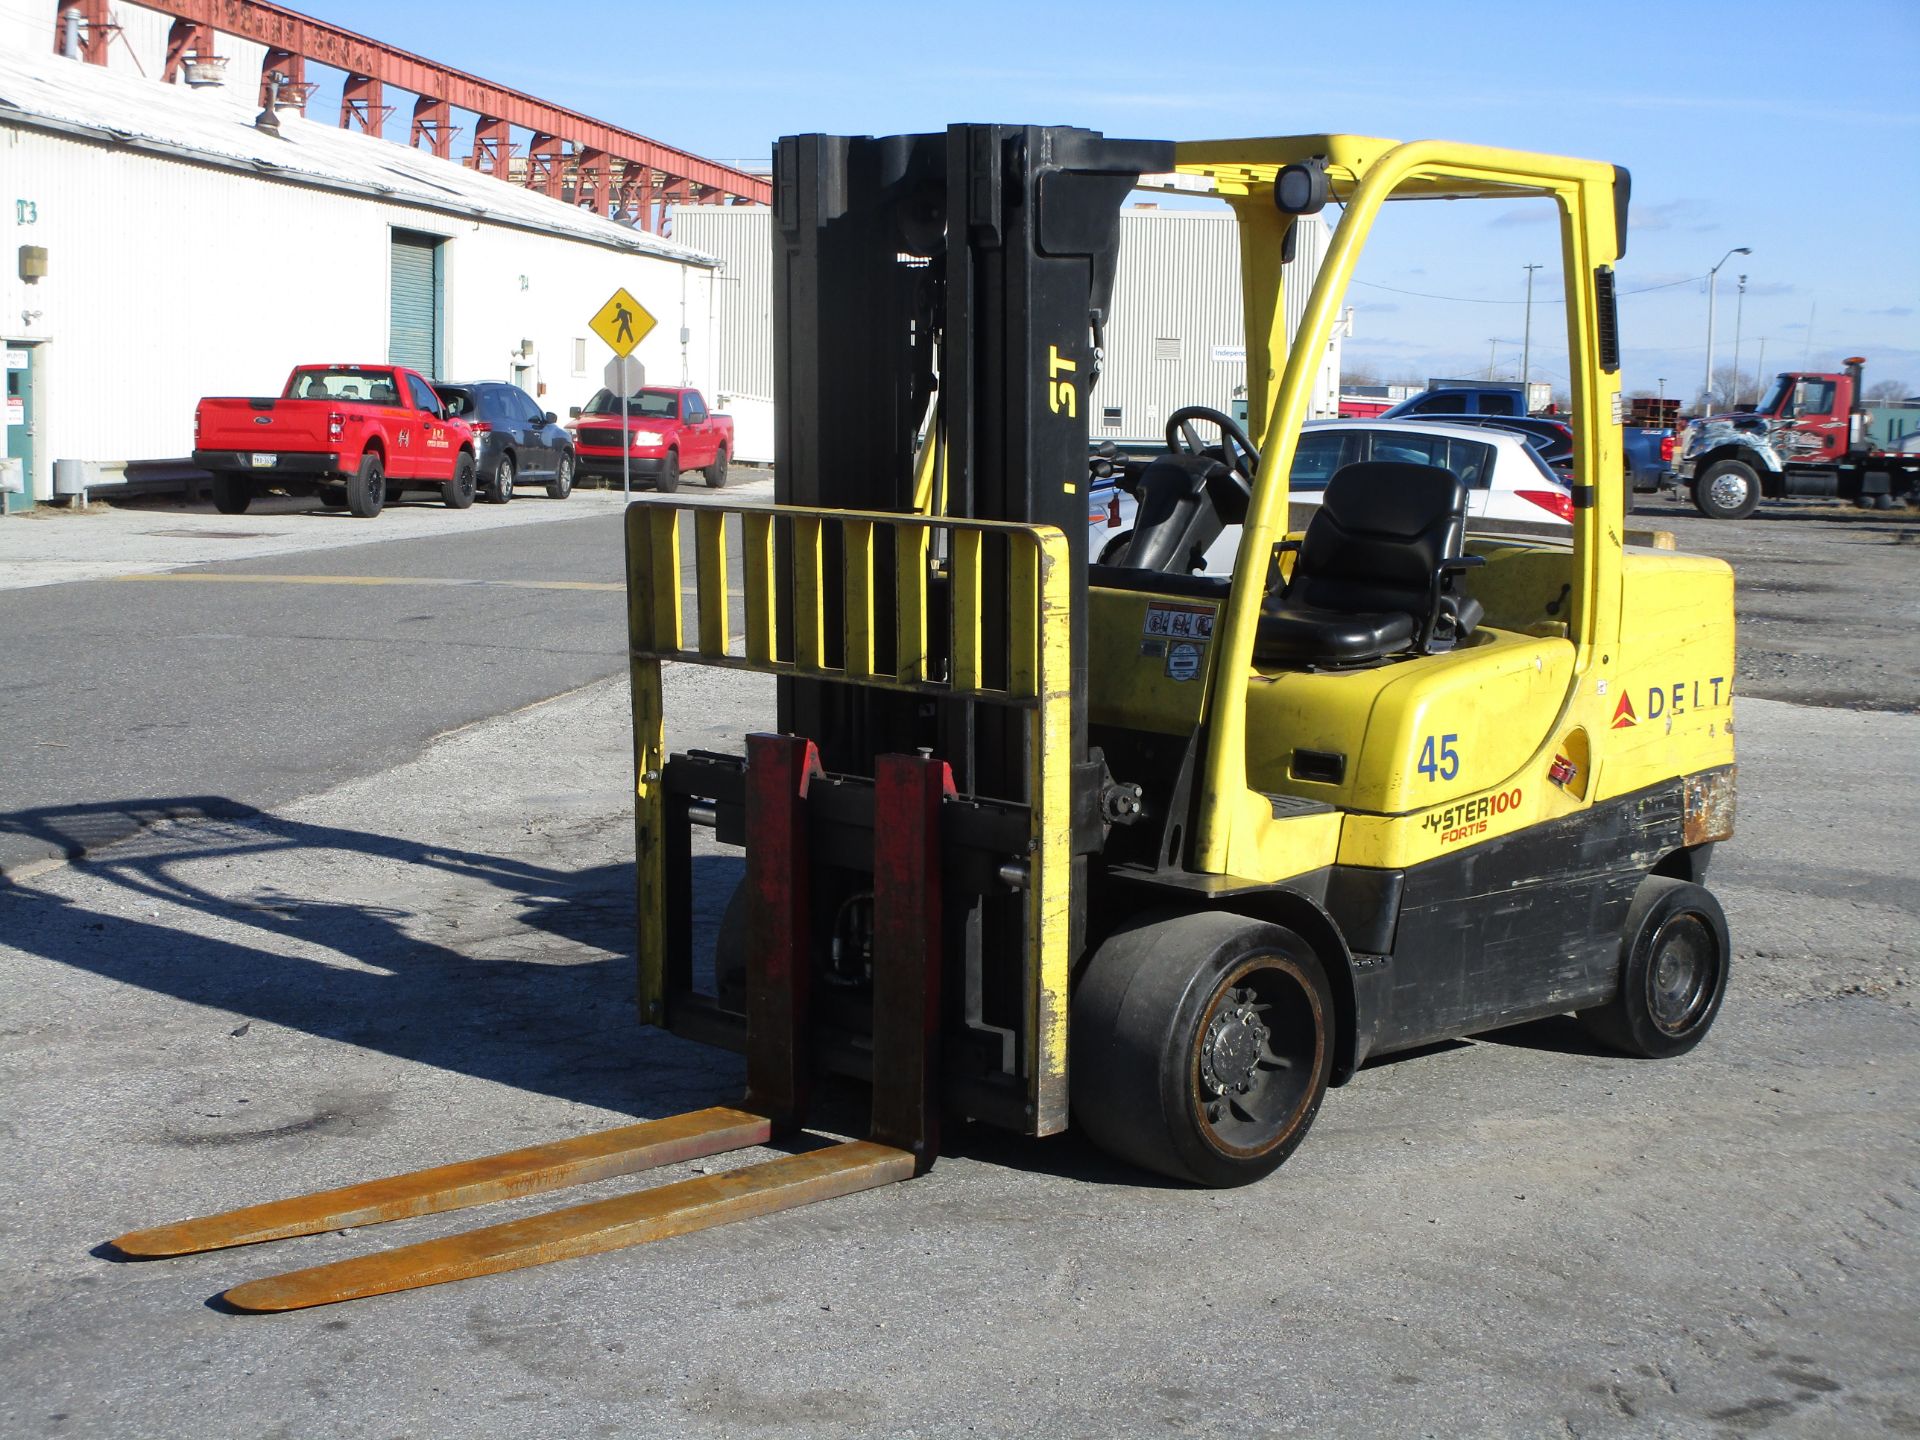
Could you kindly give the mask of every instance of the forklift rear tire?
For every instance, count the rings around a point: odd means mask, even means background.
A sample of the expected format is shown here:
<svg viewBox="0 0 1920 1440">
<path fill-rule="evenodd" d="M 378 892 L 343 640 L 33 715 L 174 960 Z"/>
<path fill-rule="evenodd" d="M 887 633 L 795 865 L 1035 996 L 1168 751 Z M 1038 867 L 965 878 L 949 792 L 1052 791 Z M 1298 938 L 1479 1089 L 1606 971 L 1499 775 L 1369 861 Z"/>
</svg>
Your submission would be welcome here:
<svg viewBox="0 0 1920 1440">
<path fill-rule="evenodd" d="M 346 489 L 347 506 L 351 514 L 360 518 L 373 518 L 380 513 L 388 499 L 382 463 L 378 455 L 369 453 L 364 456 L 357 473 L 349 479 Z"/>
<path fill-rule="evenodd" d="M 1664 876 L 1648 876 L 1637 889 L 1622 935 L 1620 989 L 1606 1006 L 1579 1012 L 1577 1017 L 1592 1036 L 1629 1055 L 1656 1059 L 1677 1056 L 1693 1048 L 1710 1029 L 1720 1010 L 1728 982 L 1730 939 L 1724 914 L 1713 894 L 1700 885 Z"/>
<path fill-rule="evenodd" d="M 1226 913 L 1164 914 L 1144 917 L 1107 939 L 1094 954 L 1072 998 L 1070 1068 L 1074 1117 L 1097 1145 L 1117 1157 L 1174 1178 L 1221 1189 L 1258 1181 L 1284 1162 L 1306 1135 L 1324 1098 L 1332 1069 L 1334 1005 L 1323 967 L 1307 943 L 1288 929 Z"/>
<path fill-rule="evenodd" d="M 245 477 L 215 473 L 212 480 L 212 497 L 214 506 L 219 513 L 233 515 L 245 513 L 250 506 L 252 498 L 252 483 Z"/>
</svg>

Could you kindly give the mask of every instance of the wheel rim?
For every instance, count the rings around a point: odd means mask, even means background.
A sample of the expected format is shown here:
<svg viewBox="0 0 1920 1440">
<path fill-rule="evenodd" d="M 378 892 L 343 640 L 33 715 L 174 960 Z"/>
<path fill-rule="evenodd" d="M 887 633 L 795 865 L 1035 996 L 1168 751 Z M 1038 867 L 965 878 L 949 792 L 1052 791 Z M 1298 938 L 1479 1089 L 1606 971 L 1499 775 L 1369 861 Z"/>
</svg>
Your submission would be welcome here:
<svg viewBox="0 0 1920 1440">
<path fill-rule="evenodd" d="M 1310 1114 L 1323 1061 L 1324 1029 L 1317 994 L 1298 972 L 1278 956 L 1251 957 L 1216 993 L 1200 1028 L 1192 1064 L 1191 1092 L 1201 1125 L 1211 1144 L 1228 1155 L 1257 1156 L 1285 1143 Z"/>
<path fill-rule="evenodd" d="M 514 483 L 514 470 L 510 460 L 503 459 L 497 469 L 496 484 L 499 495 L 504 500 L 512 497 Z"/>
<path fill-rule="evenodd" d="M 1668 919 L 1655 934 L 1647 970 L 1648 1010 L 1656 1026 L 1667 1036 L 1680 1037 L 1696 1026 L 1712 1006 L 1718 974 L 1718 948 L 1713 934 L 1699 916 L 1687 912 Z"/>
<path fill-rule="evenodd" d="M 571 457 L 563 457 L 560 464 L 557 475 L 557 484 L 563 495 L 571 489 L 574 463 Z"/>
<path fill-rule="evenodd" d="M 1709 488 L 1710 498 L 1717 508 L 1730 509 L 1737 508 L 1746 501 L 1749 489 L 1746 479 L 1735 472 L 1723 471 L 1712 479 Z"/>
</svg>

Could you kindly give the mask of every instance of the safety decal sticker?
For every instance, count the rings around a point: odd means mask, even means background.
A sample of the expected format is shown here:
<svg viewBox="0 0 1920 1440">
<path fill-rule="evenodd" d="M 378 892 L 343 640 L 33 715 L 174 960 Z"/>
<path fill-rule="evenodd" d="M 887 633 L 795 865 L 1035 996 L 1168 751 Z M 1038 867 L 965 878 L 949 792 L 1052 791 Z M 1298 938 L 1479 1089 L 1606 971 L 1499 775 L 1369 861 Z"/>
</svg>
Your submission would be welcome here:
<svg viewBox="0 0 1920 1440">
<path fill-rule="evenodd" d="M 1212 637 L 1216 610 L 1210 605 L 1185 605 L 1156 602 L 1147 609 L 1143 630 L 1144 635 L 1196 640 L 1203 643 Z"/>
<path fill-rule="evenodd" d="M 1171 679 L 1177 681 L 1191 681 L 1199 676 L 1201 669 L 1202 645 L 1188 641 L 1170 644 L 1167 656 L 1165 674 Z"/>
<path fill-rule="evenodd" d="M 1615 709 L 1611 726 L 1615 730 L 1634 727 L 1638 721 L 1629 693 L 1623 692 Z"/>
</svg>

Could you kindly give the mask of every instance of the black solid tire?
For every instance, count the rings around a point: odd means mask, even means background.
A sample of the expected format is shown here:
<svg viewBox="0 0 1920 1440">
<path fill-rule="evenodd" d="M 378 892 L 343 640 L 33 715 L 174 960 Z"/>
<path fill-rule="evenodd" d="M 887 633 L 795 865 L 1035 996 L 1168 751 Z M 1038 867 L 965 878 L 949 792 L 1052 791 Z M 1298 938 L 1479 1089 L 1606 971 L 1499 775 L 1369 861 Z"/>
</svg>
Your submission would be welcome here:
<svg viewBox="0 0 1920 1440">
<path fill-rule="evenodd" d="M 503 455 L 495 466 L 487 486 L 487 501 L 493 504 L 508 504 L 513 497 L 515 469 L 511 456 Z"/>
<path fill-rule="evenodd" d="M 1577 1017 L 1591 1035 L 1617 1050 L 1642 1058 L 1667 1058 L 1685 1053 L 1699 1043 L 1717 1018 L 1726 991 L 1731 953 L 1729 930 L 1720 904 L 1705 887 L 1666 876 L 1648 876 L 1639 886 L 1622 932 L 1620 990 L 1608 1004 L 1578 1013 Z"/>
<path fill-rule="evenodd" d="M 716 452 L 716 460 L 704 470 L 705 485 L 713 489 L 722 489 L 727 485 L 729 461 L 726 449 L 723 445 Z"/>
<path fill-rule="evenodd" d="M 356 474 L 349 479 L 346 488 L 347 505 L 350 513 L 359 518 L 373 518 L 381 512 L 387 498 L 384 470 L 379 456 L 370 452 L 364 456 Z"/>
<path fill-rule="evenodd" d="M 665 494 L 672 493 L 678 489 L 680 478 L 680 472 L 677 451 L 670 449 L 662 461 L 656 479 L 656 488 L 659 493 Z"/>
<path fill-rule="evenodd" d="M 322 506 L 331 510 L 339 510 L 347 507 L 347 487 L 342 484 L 328 484 L 317 487 L 317 496 Z"/>
<path fill-rule="evenodd" d="M 564 453 L 560 456 L 554 476 L 547 485 L 547 493 L 551 499 L 566 499 L 572 493 L 575 470 L 575 459 L 571 453 Z"/>
<path fill-rule="evenodd" d="M 1244 1185 L 1270 1175 L 1303 1141 L 1324 1098 L 1333 1064 L 1335 1011 L 1330 986 L 1313 950 L 1290 930 L 1227 913 L 1145 915 L 1109 937 L 1092 956 L 1071 999 L 1070 1078 L 1074 1119 L 1103 1150 L 1164 1175 L 1213 1187 Z M 1209 1078 L 1230 1032 L 1253 1011 L 1273 1028 L 1259 1040 L 1260 1061 L 1245 1068 L 1253 1089 L 1243 1096 L 1215 1091 Z"/>
<path fill-rule="evenodd" d="M 212 501 L 218 513 L 233 515 L 245 513 L 250 506 L 253 496 L 251 481 L 244 476 L 218 473 L 212 477 Z"/>
<path fill-rule="evenodd" d="M 477 470 L 475 460 L 470 453 L 462 452 L 455 460 L 453 478 L 440 487 L 442 501 L 448 508 L 463 510 L 473 505 L 477 491 Z"/>
<path fill-rule="evenodd" d="M 1697 510 L 1708 518 L 1734 520 L 1746 518 L 1757 508 L 1762 497 L 1762 486 L 1758 473 L 1746 462 L 1734 459 L 1724 459 L 1711 465 L 1694 480 L 1693 497 Z"/>
</svg>

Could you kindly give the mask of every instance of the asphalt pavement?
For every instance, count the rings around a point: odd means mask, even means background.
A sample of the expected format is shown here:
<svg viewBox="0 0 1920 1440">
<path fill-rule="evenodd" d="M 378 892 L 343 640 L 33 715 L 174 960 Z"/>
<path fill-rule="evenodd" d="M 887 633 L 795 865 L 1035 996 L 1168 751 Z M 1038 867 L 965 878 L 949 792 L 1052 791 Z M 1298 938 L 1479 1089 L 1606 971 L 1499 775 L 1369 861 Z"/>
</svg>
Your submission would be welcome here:
<svg viewBox="0 0 1920 1440">
<path fill-rule="evenodd" d="M 410 508 L 411 536 L 383 539 L 384 516 L 367 523 L 285 503 L 264 516 L 219 517 L 202 508 L 136 509 L 113 516 L 52 517 L 11 527 L 17 576 L 48 565 L 55 575 L 105 572 L 107 577 L 6 590 L 7 639 L 0 662 L 0 875 L 98 847 L 162 816 L 247 814 L 404 761 L 436 734 L 591 683 L 625 666 L 624 567 L 620 496 L 584 491 L 565 503 L 537 497 L 453 514 L 433 505 Z M 200 537 L 194 555 L 225 542 L 249 546 L 247 558 L 155 570 L 135 558 L 153 529 Z M 725 493 L 750 499 L 771 489 L 764 477 Z M 529 742 L 564 747 L 571 737 L 553 732 Z"/>
<path fill-rule="evenodd" d="M 1303 1149 L 1269 1181 L 1229 1193 L 1175 1187 L 1107 1160 L 1072 1133 L 1041 1143 L 963 1127 L 925 1179 L 643 1248 L 288 1316 L 233 1316 L 208 1301 L 234 1282 L 554 1207 L 553 1197 L 173 1261 L 116 1264 L 100 1243 L 121 1230 L 736 1099 L 739 1060 L 638 1026 L 633 1012 L 631 767 L 617 595 L 493 585 L 503 577 L 595 585 L 618 560 L 617 522 L 543 521 L 523 543 L 474 533 L 233 562 L 210 571 L 275 577 L 53 585 L 44 593 L 130 592 L 156 615 L 147 663 L 127 617 L 92 682 L 119 718 L 85 746 L 144 757 L 101 794 L 171 794 L 178 736 L 130 731 L 140 709 L 113 689 L 257 688 L 223 703 L 294 718 L 363 710 L 356 683 L 421 693 L 408 722 L 270 800 L 273 775 L 217 786 L 259 813 L 166 819 L 77 863 L 0 883 L 0 1434 L 8 1437 L 706 1435 L 1900 1436 L 1920 1434 L 1920 1019 L 1913 1010 L 1920 917 L 1909 864 L 1920 788 L 1920 722 L 1899 688 L 1920 650 L 1909 591 L 1911 519 L 1696 521 L 1670 507 L 1683 548 L 1739 551 L 1742 657 L 1738 834 L 1718 849 L 1710 882 L 1727 909 L 1736 949 L 1727 1008 L 1705 1044 L 1675 1062 L 1635 1062 L 1601 1051 L 1561 1019 L 1389 1058 L 1331 1095 Z M 730 749 L 772 715 L 765 678 L 668 667 L 669 745 Z M 185 657 L 234 650 L 271 669 L 308 632 L 321 676 L 290 699 L 268 677 Z M 740 871 L 737 854 L 701 842 L 694 864 L 706 935 Z M 860 1092 L 829 1084 L 818 1107 L 827 1134 L 862 1132 Z M 428 637 L 392 665 L 355 625 L 362 613 Z M 538 652 L 559 624 L 594 638 L 549 661 Z M 753 1151 L 670 1168 L 666 1180 L 765 1157 Z M 309 585 L 316 574 L 433 583 Z M 610 603 L 602 632 L 569 606 Z M 230 592 L 267 598 L 210 620 Z M 565 1198 L 595 1199 L 632 1188 L 616 1179 Z"/>
</svg>

